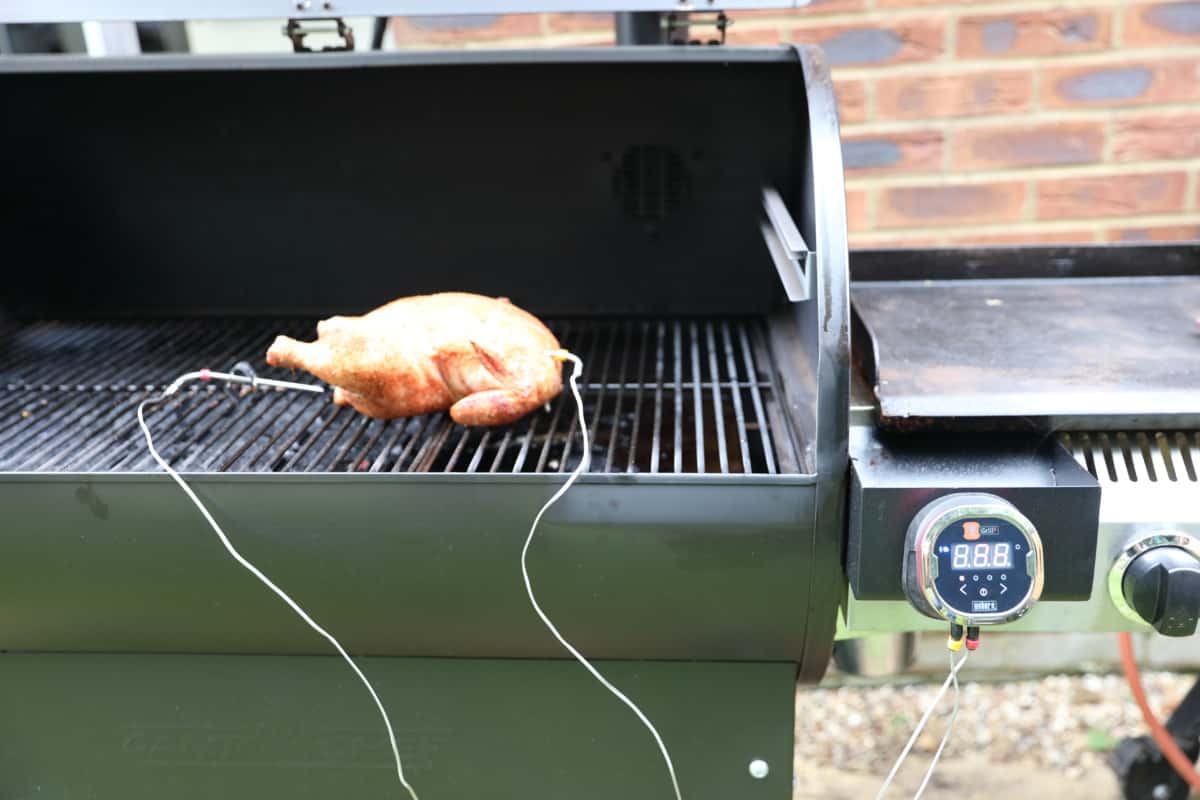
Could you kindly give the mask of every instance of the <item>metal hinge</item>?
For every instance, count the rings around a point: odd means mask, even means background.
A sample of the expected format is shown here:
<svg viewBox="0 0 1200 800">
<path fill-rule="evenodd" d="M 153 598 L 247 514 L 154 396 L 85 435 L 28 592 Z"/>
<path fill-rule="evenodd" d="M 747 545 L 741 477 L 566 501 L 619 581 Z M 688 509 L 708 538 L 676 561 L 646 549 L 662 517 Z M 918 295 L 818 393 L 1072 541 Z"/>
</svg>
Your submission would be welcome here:
<svg viewBox="0 0 1200 800">
<path fill-rule="evenodd" d="M 336 52 L 353 51 L 356 47 L 352 28 L 343 21 L 342 17 L 335 18 L 321 18 L 302 20 L 290 18 L 283 30 L 283 34 L 291 40 L 294 52 L 314 52 L 314 50 L 304 44 L 305 37 L 314 33 L 334 33 L 342 39 L 343 44 L 321 47 L 320 52 Z M 323 22 L 335 22 L 337 27 L 312 27 L 310 23 L 320 23 Z"/>
<path fill-rule="evenodd" d="M 724 12 L 717 12 L 713 15 L 700 12 L 673 12 L 663 15 L 661 22 L 665 40 L 672 45 L 703 45 L 719 46 L 725 44 L 727 28 L 734 23 Z M 706 41 L 691 37 L 691 29 L 696 26 L 705 24 L 714 26 L 719 35 L 719 39 L 710 39 Z"/>
</svg>

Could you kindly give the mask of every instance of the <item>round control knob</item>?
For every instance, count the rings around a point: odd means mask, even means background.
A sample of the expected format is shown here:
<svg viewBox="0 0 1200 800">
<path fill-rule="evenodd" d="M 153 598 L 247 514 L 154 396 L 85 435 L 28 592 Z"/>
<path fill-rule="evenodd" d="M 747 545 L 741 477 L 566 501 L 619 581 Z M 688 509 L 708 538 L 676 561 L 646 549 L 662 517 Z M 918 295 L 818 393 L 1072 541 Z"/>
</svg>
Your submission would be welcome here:
<svg viewBox="0 0 1200 800">
<path fill-rule="evenodd" d="M 1042 541 L 1033 523 L 1008 501 L 996 495 L 972 492 L 948 494 L 928 504 L 915 515 L 908 529 L 902 579 L 908 599 L 919 612 L 965 626 L 1007 623 L 1024 615 L 1041 596 L 1044 578 Z"/>
<path fill-rule="evenodd" d="M 1196 551 L 1196 542 L 1184 534 L 1166 533 L 1146 538 L 1127 549 L 1114 567 L 1120 572 L 1110 577 L 1110 591 L 1119 589 L 1120 602 L 1116 605 L 1130 618 L 1148 623 L 1162 635 L 1174 637 L 1190 636 L 1195 633 L 1200 616 L 1200 556 Z"/>
</svg>

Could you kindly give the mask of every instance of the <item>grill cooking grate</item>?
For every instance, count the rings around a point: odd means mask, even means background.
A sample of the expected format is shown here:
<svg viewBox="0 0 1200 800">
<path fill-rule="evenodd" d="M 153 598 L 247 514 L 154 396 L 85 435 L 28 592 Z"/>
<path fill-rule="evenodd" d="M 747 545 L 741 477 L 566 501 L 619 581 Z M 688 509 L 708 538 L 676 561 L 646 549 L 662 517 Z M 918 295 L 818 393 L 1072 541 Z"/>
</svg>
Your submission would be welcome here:
<svg viewBox="0 0 1200 800">
<path fill-rule="evenodd" d="M 1132 432 L 1101 432 L 1063 433 L 1059 439 L 1080 464 L 1102 483 L 1154 482 L 1200 483 L 1200 431 Z"/>
<path fill-rule="evenodd" d="M 773 473 L 797 471 L 796 454 L 778 408 L 764 332 L 760 320 L 575 320 L 551 323 L 562 344 L 585 359 L 581 382 L 592 445 L 592 473 Z M 183 373 L 204 367 L 225 369 L 238 360 L 249 360 L 263 377 L 298 378 L 294 372 L 267 368 L 261 357 L 277 332 L 309 340 L 315 334 L 312 320 L 206 320 L 157 322 L 37 323 L 21 327 L 0 345 L 0 471 L 63 472 L 156 472 L 134 417 L 136 406 Z M 552 473 L 573 470 L 581 458 L 575 403 L 566 391 L 547 407 L 504 429 L 470 429 L 455 425 L 446 413 L 384 423 L 332 405 L 329 397 L 269 390 L 240 395 L 223 386 L 204 385 L 184 391 L 148 414 L 158 450 L 181 472 L 367 472 Z"/>
</svg>

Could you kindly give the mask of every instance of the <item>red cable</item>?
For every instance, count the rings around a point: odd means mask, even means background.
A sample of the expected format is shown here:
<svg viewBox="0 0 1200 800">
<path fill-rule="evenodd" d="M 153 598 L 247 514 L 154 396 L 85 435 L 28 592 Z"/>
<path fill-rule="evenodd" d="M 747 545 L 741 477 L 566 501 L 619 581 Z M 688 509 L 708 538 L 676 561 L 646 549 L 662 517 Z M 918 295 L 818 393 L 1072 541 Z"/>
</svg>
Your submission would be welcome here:
<svg viewBox="0 0 1200 800">
<path fill-rule="evenodd" d="M 1171 734 L 1167 731 L 1149 707 L 1140 675 L 1134 656 L 1130 634 L 1126 632 L 1118 634 L 1118 644 L 1124 673 L 1134 698 L 1153 739 L 1167 760 L 1182 779 L 1194 789 L 1200 790 L 1200 777 L 1187 755 L 1181 750 Z"/>
</svg>

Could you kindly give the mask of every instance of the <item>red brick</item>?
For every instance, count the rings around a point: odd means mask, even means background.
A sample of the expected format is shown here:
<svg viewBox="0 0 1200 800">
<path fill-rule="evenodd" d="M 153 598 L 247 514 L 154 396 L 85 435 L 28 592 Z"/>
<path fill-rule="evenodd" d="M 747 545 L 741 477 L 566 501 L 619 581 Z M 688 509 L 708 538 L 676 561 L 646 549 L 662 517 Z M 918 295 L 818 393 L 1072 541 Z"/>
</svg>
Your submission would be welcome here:
<svg viewBox="0 0 1200 800">
<path fill-rule="evenodd" d="M 1200 113 L 1170 115 L 1155 113 L 1119 119 L 1115 122 L 1113 153 L 1114 160 L 1122 162 L 1200 157 Z"/>
<path fill-rule="evenodd" d="M 1108 228 L 1103 236 L 1106 241 L 1139 242 L 1157 242 L 1190 241 L 1200 240 L 1200 223 L 1133 227 L 1118 227 Z"/>
<path fill-rule="evenodd" d="M 1031 106 L 1033 90 L 1032 77 L 1029 70 L 1003 70 L 999 71 L 965 74 L 936 74 L 879 79 L 876 84 L 875 101 L 875 118 L 889 120 L 957 117 L 1027 111 Z"/>
<path fill-rule="evenodd" d="M 957 53 L 960 57 L 971 58 L 1021 57 L 1095 51 L 1106 49 L 1111 42 L 1111 12 L 1107 9 L 1055 10 L 967 16 L 958 21 Z"/>
<path fill-rule="evenodd" d="M 1021 218 L 1027 194 L 1025 181 L 1010 181 L 947 186 L 935 185 L 912 187 L 893 187 L 880 192 L 876 219 L 878 228 L 914 227 L 918 228 L 967 223 L 989 223 L 1015 221 Z"/>
<path fill-rule="evenodd" d="M 551 13 L 545 15 L 548 30 L 552 33 L 599 32 L 610 32 L 615 30 L 615 19 L 613 14 L 569 13 Z"/>
<path fill-rule="evenodd" d="M 874 25 L 851 24 L 832 26 L 798 26 L 789 33 L 793 41 L 818 44 L 822 47 L 831 66 L 878 66 L 890 64 L 934 60 L 944 53 L 945 21 L 941 19 L 921 19 Z"/>
<path fill-rule="evenodd" d="M 1105 131 L 1103 122 L 1058 123 L 993 126 L 961 130 L 955 134 L 952 161 L 953 167 L 957 169 L 1047 166 L 1090 163 L 1102 161 Z"/>
<path fill-rule="evenodd" d="M 594 39 L 590 36 L 586 41 L 580 42 L 573 42 L 563 47 L 581 47 L 585 48 L 602 47 L 610 47 L 615 45 L 615 34 Z"/>
<path fill-rule="evenodd" d="M 735 21 L 745 18 L 750 19 L 758 17 L 772 17 L 798 19 L 805 19 L 820 14 L 841 13 L 865 10 L 867 6 L 866 0 L 810 0 L 809 4 L 800 9 L 761 9 L 731 10 L 726 12 L 729 17 Z"/>
<path fill-rule="evenodd" d="M 1139 104 L 1187 101 L 1200 98 L 1199 62 L 1195 59 L 1179 60 L 1129 61 L 1114 64 L 1049 68 L 1044 70 L 1041 83 L 1041 103 L 1047 107 L 1135 105 Z"/>
<path fill-rule="evenodd" d="M 508 38 L 535 37 L 541 35 L 541 22 L 538 14 L 507 14 L 503 15 L 464 15 L 442 16 L 398 17 L 391 19 L 390 29 L 397 46 L 434 45 L 464 45 L 471 42 L 492 41 Z"/>
<path fill-rule="evenodd" d="M 727 28 L 726 43 L 733 46 L 755 46 L 779 44 L 788 40 L 786 29 L 781 27 L 759 28 L 749 29 L 735 25 Z"/>
<path fill-rule="evenodd" d="M 1147 3 L 1131 6 L 1125 10 L 1124 25 L 1124 41 L 1127 46 L 1200 45 L 1200 2 L 1189 0 L 1185 2 L 1167 2 Z"/>
<path fill-rule="evenodd" d="M 1090 243 L 1096 240 L 1095 232 L 1080 229 L 1061 231 L 1044 231 L 1032 230 L 1001 233 L 985 233 L 967 234 L 948 237 L 947 244 L 969 246 L 995 246 L 1033 244 L 1067 244 Z"/>
<path fill-rule="evenodd" d="M 853 80 L 839 79 L 835 78 L 835 87 L 839 113 L 839 121 L 844 125 L 866 122 L 868 116 L 866 104 L 866 83 L 861 80 Z"/>
<path fill-rule="evenodd" d="M 898 8 L 923 7 L 937 5 L 955 5 L 954 0 L 875 0 L 875 4 L 877 8 Z M 972 0 L 971 5 L 981 5 L 990 2 L 998 2 L 1004 0 Z"/>
<path fill-rule="evenodd" d="M 941 243 L 941 236 L 935 233 L 911 235 L 904 235 L 869 233 L 857 233 L 850 238 L 850 247 L 856 249 L 894 249 L 927 248 L 936 246 Z"/>
<path fill-rule="evenodd" d="M 1184 207 L 1187 176 L 1183 171 L 1077 178 L 1042 181 L 1038 186 L 1038 216 L 1043 219 L 1092 218 L 1171 212 L 1180 210 Z"/>
<path fill-rule="evenodd" d="M 864 231 L 870 228 L 868 213 L 868 203 L 867 190 L 846 190 L 847 228 L 851 231 Z"/>
<path fill-rule="evenodd" d="M 921 172 L 941 170 L 944 135 L 939 129 L 913 132 L 845 135 L 842 142 L 844 168 L 847 173 L 862 174 L 898 172 Z"/>
</svg>

